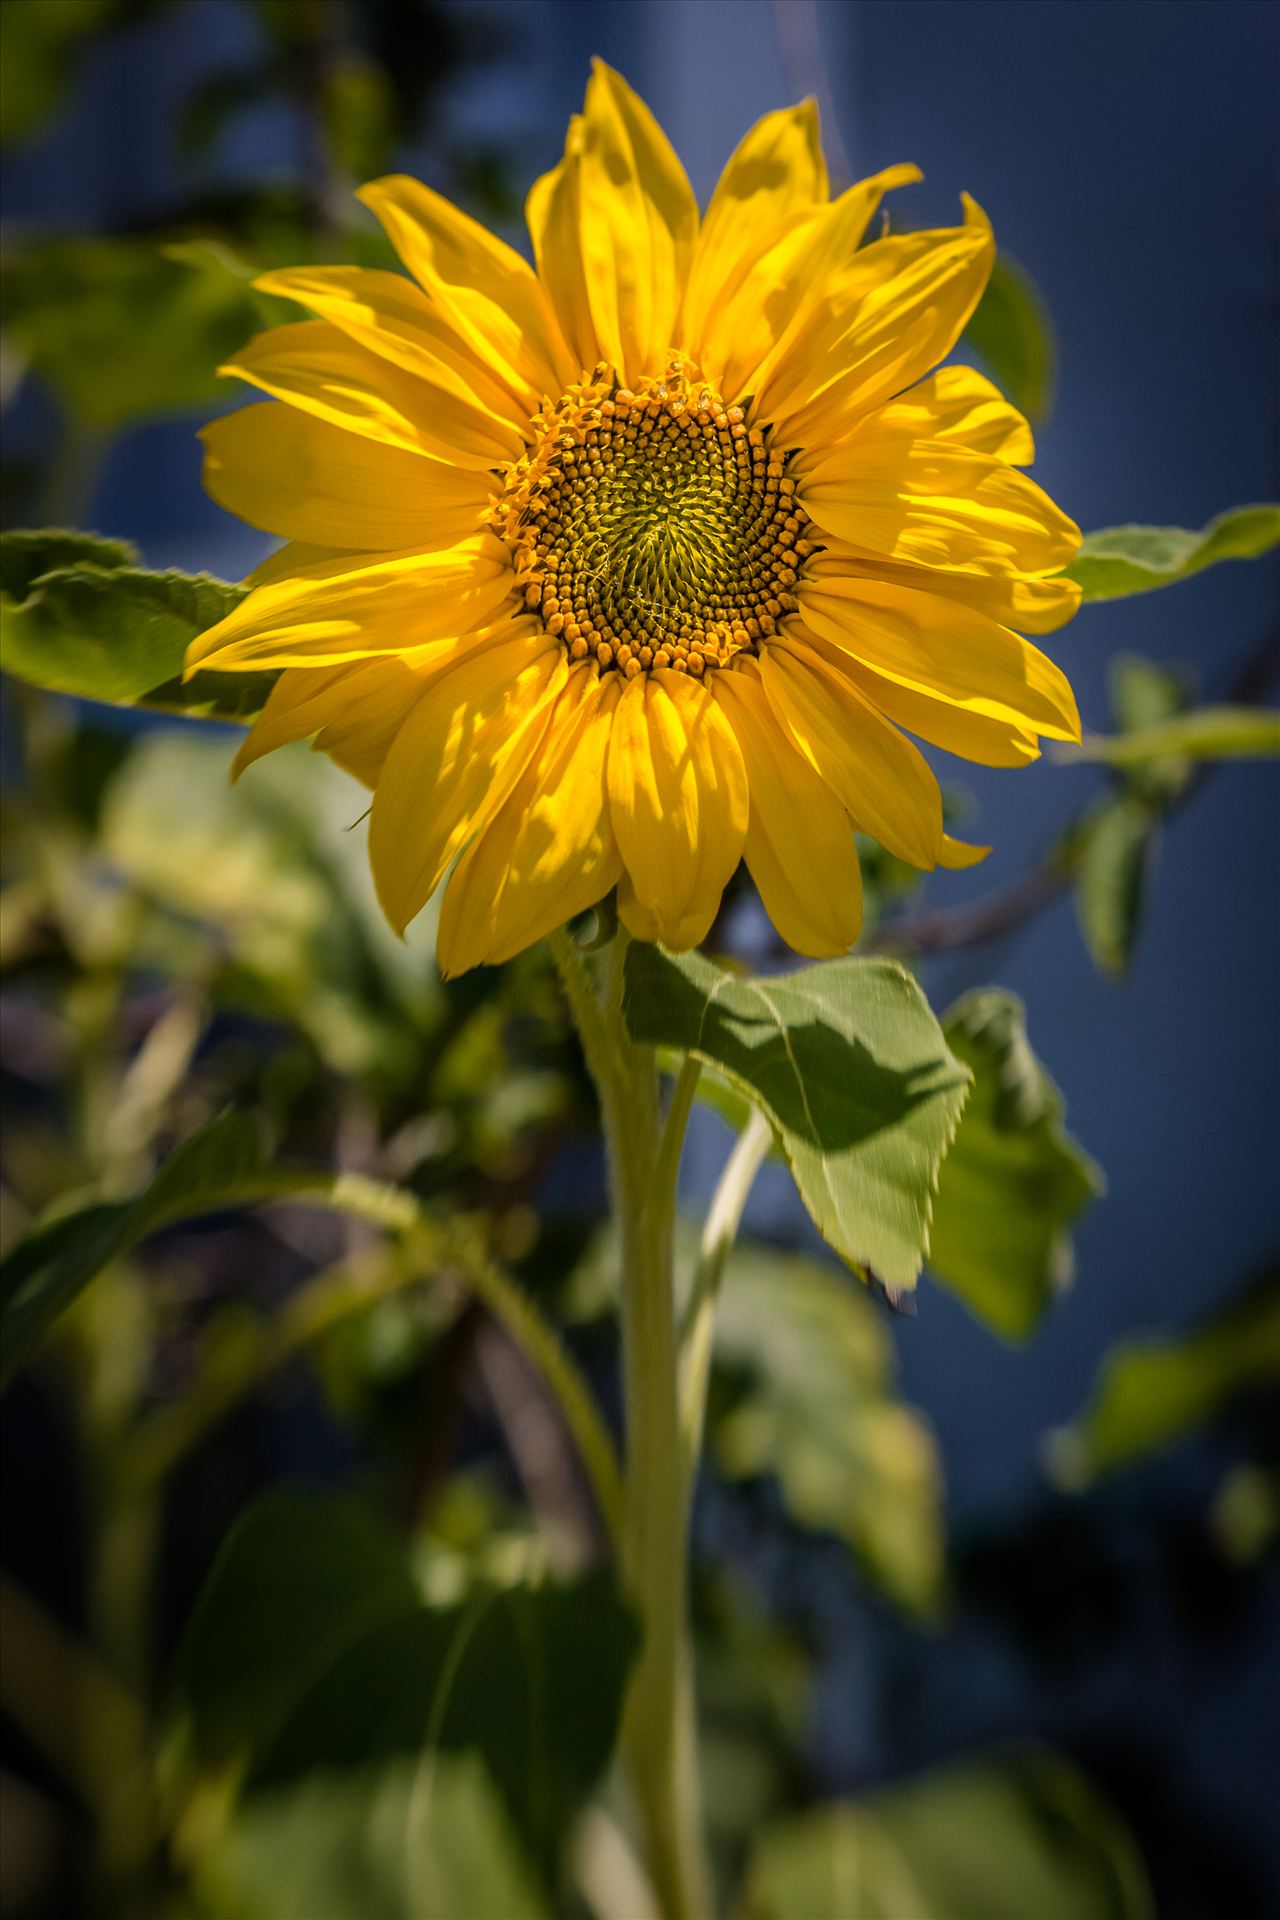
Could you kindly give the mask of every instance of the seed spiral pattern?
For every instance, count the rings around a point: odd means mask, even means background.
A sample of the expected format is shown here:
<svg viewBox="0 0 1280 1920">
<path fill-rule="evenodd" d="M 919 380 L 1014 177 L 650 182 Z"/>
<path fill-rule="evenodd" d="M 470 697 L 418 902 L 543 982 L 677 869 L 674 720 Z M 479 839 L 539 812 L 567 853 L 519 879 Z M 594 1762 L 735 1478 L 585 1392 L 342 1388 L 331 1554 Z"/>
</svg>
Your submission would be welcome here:
<svg viewBox="0 0 1280 1920">
<path fill-rule="evenodd" d="M 621 671 L 628 677 L 662 666 L 697 676 L 759 646 L 797 606 L 794 590 L 805 559 L 814 549 L 810 523 L 795 498 L 795 485 L 766 431 L 746 424 L 741 406 L 727 407 L 689 362 L 675 358 L 662 376 L 623 389 L 605 364 L 535 417 L 530 451 L 515 467 L 491 514 L 492 524 L 511 549 L 525 601 L 576 662 L 593 655 L 601 671 Z"/>
</svg>

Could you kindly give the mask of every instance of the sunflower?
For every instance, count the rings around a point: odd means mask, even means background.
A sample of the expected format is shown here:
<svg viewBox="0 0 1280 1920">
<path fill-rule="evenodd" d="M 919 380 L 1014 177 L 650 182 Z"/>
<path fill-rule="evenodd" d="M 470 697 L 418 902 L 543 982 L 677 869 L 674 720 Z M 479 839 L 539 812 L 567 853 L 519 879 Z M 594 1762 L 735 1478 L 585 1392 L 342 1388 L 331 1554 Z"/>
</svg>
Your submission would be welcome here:
<svg viewBox="0 0 1280 1920">
<path fill-rule="evenodd" d="M 905 732 L 978 763 L 1016 767 L 1037 757 L 1037 738 L 1078 739 L 1077 708 L 1063 673 L 1017 632 L 1047 633 L 1072 616 L 1079 589 L 1056 575 L 1078 546 L 1079 530 L 1024 473 L 1034 451 L 1028 424 L 977 371 L 943 366 L 982 293 L 995 253 L 989 220 L 968 198 L 958 227 L 865 238 L 883 194 L 920 176 L 897 165 L 831 198 L 812 102 L 767 115 L 742 139 L 702 218 L 680 162 L 650 111 L 617 74 L 597 62 L 559 165 L 535 183 L 526 206 L 536 268 L 423 183 L 396 175 L 361 190 L 411 276 L 347 266 L 273 271 L 256 283 L 314 316 L 259 335 L 223 369 L 271 397 L 206 427 L 206 485 L 220 504 L 290 543 L 258 570 L 240 607 L 191 646 L 189 668 L 282 670 L 235 766 L 305 736 L 373 789 L 368 848 L 381 904 L 401 931 L 448 875 L 437 939 L 446 974 L 504 960 L 616 890 L 620 919 L 636 937 L 686 949 L 703 939 L 742 859 L 779 934 L 805 956 L 845 952 L 861 924 L 857 829 L 917 868 L 967 865 L 984 854 L 946 835 L 936 777 Z"/>
</svg>

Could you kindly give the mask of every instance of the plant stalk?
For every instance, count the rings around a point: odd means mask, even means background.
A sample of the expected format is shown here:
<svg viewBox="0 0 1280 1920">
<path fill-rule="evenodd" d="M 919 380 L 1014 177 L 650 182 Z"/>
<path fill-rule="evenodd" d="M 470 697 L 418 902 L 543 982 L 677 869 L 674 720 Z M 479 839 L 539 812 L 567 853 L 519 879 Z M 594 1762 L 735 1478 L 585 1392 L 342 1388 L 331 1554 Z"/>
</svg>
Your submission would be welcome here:
<svg viewBox="0 0 1280 1920">
<path fill-rule="evenodd" d="M 627 1589 L 639 1614 L 643 1640 L 624 1710 L 622 1746 L 647 1844 L 648 1863 L 665 1920 L 707 1920 L 712 1908 L 701 1833 L 691 1659 L 687 1629 L 687 1534 L 689 1495 L 679 1418 L 673 1240 L 679 1148 L 697 1076 L 691 1067 L 682 1077 L 664 1130 L 655 1053 L 631 1040 L 620 1012 L 626 936 L 620 931 L 605 952 L 602 992 L 570 937 L 562 931 L 551 939 L 602 1107 L 611 1195 L 620 1245 L 626 1459 L 622 1570 Z"/>
</svg>

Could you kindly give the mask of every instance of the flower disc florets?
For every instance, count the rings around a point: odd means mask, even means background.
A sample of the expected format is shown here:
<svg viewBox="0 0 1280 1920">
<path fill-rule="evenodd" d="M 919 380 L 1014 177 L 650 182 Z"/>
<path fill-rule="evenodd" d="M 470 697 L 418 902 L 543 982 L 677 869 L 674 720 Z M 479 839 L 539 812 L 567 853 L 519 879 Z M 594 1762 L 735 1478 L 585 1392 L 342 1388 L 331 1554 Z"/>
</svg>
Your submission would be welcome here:
<svg viewBox="0 0 1280 1920">
<path fill-rule="evenodd" d="M 797 605 L 794 591 L 804 560 L 814 550 L 809 520 L 795 499 L 795 486 L 766 432 L 746 424 L 742 408 L 725 404 L 689 363 L 676 358 L 661 377 L 620 388 L 606 365 L 535 417 L 531 450 L 515 467 L 492 519 L 511 549 L 526 602 L 576 662 L 593 654 L 600 668 L 631 676 L 663 666 L 697 676 L 745 651 L 753 651 Z"/>
</svg>

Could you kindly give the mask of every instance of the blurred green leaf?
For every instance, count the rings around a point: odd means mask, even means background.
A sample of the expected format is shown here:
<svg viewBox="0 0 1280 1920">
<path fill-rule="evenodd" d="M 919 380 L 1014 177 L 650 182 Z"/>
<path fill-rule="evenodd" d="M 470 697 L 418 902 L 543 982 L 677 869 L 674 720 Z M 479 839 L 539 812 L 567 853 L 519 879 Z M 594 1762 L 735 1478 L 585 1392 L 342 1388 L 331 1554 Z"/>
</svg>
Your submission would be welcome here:
<svg viewBox="0 0 1280 1920">
<path fill-rule="evenodd" d="M 302 749 L 273 756 L 232 787 L 226 744 L 178 730 L 151 733 L 141 741 L 106 793 L 100 846 L 113 871 L 154 907 L 134 937 L 140 961 L 170 970 L 219 964 L 215 984 L 223 1001 L 301 1028 L 333 1070 L 401 1085 L 423 1070 L 421 1044 L 441 1008 L 441 988 L 429 958 L 428 927 L 405 943 L 395 937 L 376 902 L 359 820 L 367 805 L 363 792 L 325 758 Z"/>
<path fill-rule="evenodd" d="M 235 1747 L 248 1754 L 254 1791 L 340 1773 L 355 1776 L 396 1756 L 475 1751 L 481 1756 L 530 1858 L 554 1885 L 568 1821 L 607 1763 L 615 1743 L 625 1681 L 638 1640 L 632 1619 L 607 1575 L 591 1575 L 575 1583 L 481 1589 L 453 1607 L 423 1605 L 399 1547 L 374 1519 L 334 1500 L 273 1496 L 242 1519 L 215 1565 L 182 1644 L 175 1677 L 199 1752 L 212 1759 Z"/>
<path fill-rule="evenodd" d="M 999 253 L 980 303 L 967 325 L 961 345 L 975 350 L 1007 397 L 1034 422 L 1044 421 L 1052 406 L 1056 372 L 1056 356 L 1052 326 L 1045 303 L 1030 275 L 1006 253 Z"/>
<path fill-rule="evenodd" d="M 407 1195 L 347 1176 L 302 1168 L 275 1168 L 265 1157 L 257 1128 L 245 1117 L 227 1111 L 190 1136 L 161 1167 L 147 1187 L 132 1200 L 94 1202 L 34 1226 L 0 1262 L 0 1380 L 7 1381 L 56 1319 L 101 1271 L 152 1232 L 181 1220 L 261 1201 L 307 1195 L 390 1226 L 408 1227 L 415 1217 L 415 1204 Z"/>
<path fill-rule="evenodd" d="M 1121 653 L 1112 658 L 1108 669 L 1110 703 L 1117 726 L 1124 733 L 1148 727 L 1171 718 L 1189 705 L 1194 693 L 1193 684 L 1187 673 L 1163 666 L 1135 654 Z"/>
<path fill-rule="evenodd" d="M 228 1533 L 193 1612 L 175 1662 L 174 1681 L 201 1757 L 213 1764 L 244 1747 L 263 1749 L 308 1689 L 344 1651 L 382 1621 L 416 1611 L 420 1598 L 400 1543 L 370 1509 L 349 1499 L 277 1493 L 258 1501 Z"/>
<path fill-rule="evenodd" d="M 182 674 L 187 644 L 237 606 L 247 590 L 203 575 L 149 572 L 131 564 L 132 552 L 124 543 L 59 532 L 0 535 L 4 590 L 0 595 L 0 634 L 4 671 L 48 691 L 196 717 L 248 721 L 260 710 L 275 676 L 268 674 L 199 673 L 184 684 Z"/>
<path fill-rule="evenodd" d="M 836 1534 L 855 1552 L 870 1578 L 897 1603 L 924 1617 L 936 1616 L 943 1593 L 943 1557 L 940 1468 L 931 1434 L 923 1420 L 899 1400 L 894 1389 L 892 1347 L 879 1307 L 838 1268 L 742 1242 L 732 1252 L 719 1297 L 715 1330 L 715 1365 L 735 1381 L 731 1393 L 717 1377 L 709 1417 L 710 1446 L 719 1467 L 731 1477 L 776 1474 L 790 1512 L 802 1525 Z"/>
<path fill-rule="evenodd" d="M 1280 544 L 1280 505 L 1258 504 L 1226 511 L 1198 532 L 1175 527 L 1122 526 L 1089 533 L 1065 574 L 1082 585 L 1085 601 L 1113 599 L 1174 584 L 1224 560 L 1257 558 Z"/>
<path fill-rule="evenodd" d="M 1130 962 L 1144 907 L 1151 836 L 1157 818 L 1150 804 L 1133 794 L 1123 793 L 1104 803 L 1083 826 L 1078 856 L 1075 899 L 1078 919 L 1088 951 L 1101 972 L 1122 976 Z"/>
<path fill-rule="evenodd" d="M 633 1038 L 694 1052 L 722 1069 L 761 1105 L 775 1127 L 802 1198 L 819 1231 L 851 1265 L 870 1268 L 889 1289 L 912 1287 L 922 1264 L 935 1176 L 964 1103 L 969 1075 L 948 1052 L 941 1030 L 914 981 L 893 961 L 848 959 L 766 978 L 734 976 L 695 953 L 676 955 L 634 942 L 627 952 L 624 1016 Z"/>
<path fill-rule="evenodd" d="M 1022 1004 L 1003 990 L 989 989 L 968 995 L 945 1016 L 943 1026 L 950 1051 L 973 1072 L 973 1085 L 951 1147 L 941 1166 L 930 1234 L 929 1271 L 987 1325 L 1008 1339 L 1023 1339 L 1033 1330 L 1053 1297 L 1070 1281 L 1072 1262 L 1069 1228 L 1102 1186 L 1100 1173 L 1062 1127 L 1062 1096 L 1029 1047 Z"/>
<path fill-rule="evenodd" d="M 431 1749 L 417 1761 L 403 1760 L 359 1774 L 314 1778 L 248 1799 L 196 1865 L 196 1885 L 211 1920 L 394 1920 L 552 1920 L 495 1791 L 480 1764 L 469 1757 L 442 1759 Z"/>
<path fill-rule="evenodd" d="M 1047 1752 L 1034 1750 L 1007 1758 L 952 1766 L 912 1783 L 816 1810 L 764 1833 L 750 1871 L 742 1920 L 929 1920 L 1148 1920 L 1154 1911 L 1137 1849 L 1114 1813 L 1067 1762 Z"/>
<path fill-rule="evenodd" d="M 1049 1459 L 1054 1476 L 1061 1484 L 1078 1487 L 1154 1452 L 1206 1426 L 1237 1397 L 1280 1380 L 1280 1275 L 1272 1273 L 1236 1302 L 1188 1334 L 1134 1339 L 1118 1344 L 1105 1359 L 1090 1404 L 1072 1425 L 1050 1436 Z"/>
<path fill-rule="evenodd" d="M 87 44 L 97 32 L 140 10 L 136 0 L 8 0 L 0 9 L 0 145 L 7 145 L 34 133 L 61 103 Z"/>
<path fill-rule="evenodd" d="M 1061 747 L 1060 756 L 1065 759 L 1099 762 L 1125 770 L 1176 757 L 1192 760 L 1205 759 L 1269 757 L 1280 753 L 1280 712 L 1248 707 L 1201 707 L 1155 724 L 1115 736 L 1086 736 L 1081 744 Z"/>
<path fill-rule="evenodd" d="M 153 238 L 83 236 L 32 238 L 10 248 L 3 262 L 3 292 L 6 336 L 81 427 L 109 430 L 162 413 L 208 407 L 225 392 L 216 370 L 260 324 L 260 308 L 245 281 L 225 271 L 215 259 L 174 252 Z"/>
</svg>

